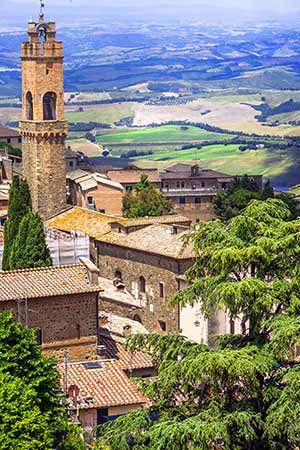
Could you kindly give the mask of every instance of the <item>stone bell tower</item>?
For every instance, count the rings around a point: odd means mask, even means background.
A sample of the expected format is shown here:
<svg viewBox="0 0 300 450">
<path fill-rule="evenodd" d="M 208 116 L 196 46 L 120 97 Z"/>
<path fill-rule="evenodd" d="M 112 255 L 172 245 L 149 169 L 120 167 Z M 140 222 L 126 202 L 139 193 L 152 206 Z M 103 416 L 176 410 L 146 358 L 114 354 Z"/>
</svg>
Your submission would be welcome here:
<svg viewBox="0 0 300 450">
<path fill-rule="evenodd" d="M 44 220 L 64 209 L 66 205 L 66 176 L 65 153 L 65 141 L 68 130 L 67 123 L 64 119 L 64 90 L 63 67 L 63 53 L 62 42 L 56 41 L 56 28 L 54 22 L 48 22 L 44 21 L 43 3 L 41 3 L 41 9 L 38 22 L 30 21 L 28 27 L 28 41 L 23 43 L 21 56 L 22 62 L 22 92 L 23 116 L 20 125 L 20 132 L 22 136 L 23 166 L 23 175 L 27 180 L 31 190 L 33 210 L 39 213 Z"/>
</svg>

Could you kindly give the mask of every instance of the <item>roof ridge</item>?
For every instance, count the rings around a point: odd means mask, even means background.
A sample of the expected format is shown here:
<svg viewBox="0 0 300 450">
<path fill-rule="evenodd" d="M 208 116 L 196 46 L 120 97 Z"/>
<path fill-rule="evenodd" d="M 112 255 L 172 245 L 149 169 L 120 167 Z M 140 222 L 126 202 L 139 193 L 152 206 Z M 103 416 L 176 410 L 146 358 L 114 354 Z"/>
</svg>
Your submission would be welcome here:
<svg viewBox="0 0 300 450">
<path fill-rule="evenodd" d="M 84 268 L 85 267 L 83 263 L 71 263 L 73 264 L 57 265 L 56 265 L 45 267 L 30 268 L 24 269 L 1 270 L 0 271 L 0 275 L 16 273 L 32 272 L 37 271 L 44 271 L 48 270 L 52 271 L 65 268 L 79 267 L 80 266 Z"/>
</svg>

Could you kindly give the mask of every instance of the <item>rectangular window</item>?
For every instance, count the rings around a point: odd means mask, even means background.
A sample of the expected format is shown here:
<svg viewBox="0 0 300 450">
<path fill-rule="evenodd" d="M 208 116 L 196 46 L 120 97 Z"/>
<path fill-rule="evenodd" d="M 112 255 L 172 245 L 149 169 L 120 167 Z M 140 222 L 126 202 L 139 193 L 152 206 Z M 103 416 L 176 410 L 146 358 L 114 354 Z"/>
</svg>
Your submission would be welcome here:
<svg viewBox="0 0 300 450">
<path fill-rule="evenodd" d="M 234 320 L 230 320 L 230 334 L 235 334 L 235 324 Z"/>
<path fill-rule="evenodd" d="M 18 143 L 22 143 L 22 138 L 20 137 L 18 137 Z"/>
<path fill-rule="evenodd" d="M 93 205 L 94 201 L 94 200 L 92 196 L 88 196 L 87 198 L 88 202 L 89 205 Z"/>
<path fill-rule="evenodd" d="M 176 183 L 176 187 L 179 188 L 180 188 L 180 182 L 178 180 Z"/>
<path fill-rule="evenodd" d="M 105 209 L 99 209 L 99 212 L 103 214 L 105 214 Z"/>
<path fill-rule="evenodd" d="M 200 204 L 201 202 L 201 197 L 195 197 L 195 204 Z"/>
<path fill-rule="evenodd" d="M 205 186 L 205 182 L 202 181 L 201 183 L 201 187 L 204 188 Z"/>
<path fill-rule="evenodd" d="M 42 329 L 37 329 L 36 332 L 36 336 L 38 344 L 41 345 L 43 344 L 43 342 Z"/>
<path fill-rule="evenodd" d="M 179 204 L 183 204 L 182 205 L 186 203 L 186 198 L 184 197 L 179 197 Z"/>
<path fill-rule="evenodd" d="M 165 297 L 164 288 L 164 283 L 159 283 L 160 294 L 160 298 L 164 298 Z"/>
<path fill-rule="evenodd" d="M 73 161 L 69 161 L 69 167 L 72 168 L 73 168 L 74 164 L 74 162 Z"/>
<path fill-rule="evenodd" d="M 76 335 L 77 339 L 80 339 L 81 337 L 81 329 L 80 324 L 76 324 Z"/>
<path fill-rule="evenodd" d="M 181 188 L 184 188 L 185 187 L 185 183 L 183 182 L 181 182 Z"/>
<path fill-rule="evenodd" d="M 11 142 L 11 138 L 7 138 L 6 142 L 7 140 L 7 144 L 10 144 Z"/>
</svg>

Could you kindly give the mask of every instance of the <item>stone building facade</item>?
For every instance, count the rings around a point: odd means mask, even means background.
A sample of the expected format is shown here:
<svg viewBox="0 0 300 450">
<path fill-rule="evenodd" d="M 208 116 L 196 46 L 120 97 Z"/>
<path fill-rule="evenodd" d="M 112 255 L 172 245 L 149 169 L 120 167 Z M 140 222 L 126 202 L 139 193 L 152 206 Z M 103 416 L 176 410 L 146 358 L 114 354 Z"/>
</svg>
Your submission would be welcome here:
<svg viewBox="0 0 300 450">
<path fill-rule="evenodd" d="M 23 143 L 23 175 L 28 180 L 31 192 L 33 209 L 39 213 L 45 219 L 63 210 L 66 204 L 66 176 L 65 153 L 65 139 L 67 135 L 67 123 L 64 119 L 64 88 L 63 65 L 63 53 L 62 42 L 56 41 L 56 28 L 54 22 L 46 22 L 41 12 L 38 22 L 29 22 L 28 31 L 28 41 L 23 43 L 21 56 L 22 62 L 22 89 L 23 117 L 20 123 L 20 132 Z"/>
<path fill-rule="evenodd" d="M 125 190 L 120 183 L 113 181 L 103 174 L 95 173 L 89 173 L 78 169 L 73 171 L 68 172 L 67 176 L 68 196 L 68 201 L 70 204 L 98 211 L 104 214 L 119 216 L 122 216 L 123 198 Z"/>
<path fill-rule="evenodd" d="M 95 359 L 97 355 L 98 313 L 98 298 L 101 288 L 98 284 L 98 272 L 95 266 L 89 262 L 85 263 L 47 268 L 21 270 L 0 272 L 0 312 L 11 310 L 18 321 L 27 327 L 36 329 L 39 342 L 46 354 L 57 357 L 59 361 L 62 360 L 64 352 L 68 351 L 71 361 L 82 361 L 88 359 Z"/>
<path fill-rule="evenodd" d="M 96 263 L 102 276 L 111 279 L 120 278 L 128 290 L 139 303 L 141 307 L 139 311 L 132 305 L 127 309 L 127 313 L 131 310 L 131 318 L 138 320 L 151 332 L 180 332 L 180 314 L 179 307 L 170 306 L 168 301 L 179 289 L 178 276 L 183 275 L 193 262 L 193 254 L 189 248 L 183 249 L 180 234 L 174 234 L 174 226 L 166 225 L 152 225 L 126 235 L 120 233 L 112 232 L 105 235 L 95 243 L 94 248 Z M 112 312 L 121 314 L 120 304 L 111 302 Z M 155 243 L 151 244 L 154 238 Z"/>
<path fill-rule="evenodd" d="M 16 131 L 1 124 L 0 125 L 0 144 L 6 144 L 10 145 L 14 148 L 22 148 L 22 139 L 19 133 Z"/>
<path fill-rule="evenodd" d="M 235 180 L 240 178 L 212 170 L 200 167 L 196 165 L 178 163 L 166 169 L 165 172 L 160 174 L 161 184 L 161 192 L 172 202 L 174 209 L 177 214 L 182 214 L 189 218 L 192 222 L 197 222 L 201 220 L 207 221 L 212 220 L 215 216 L 213 201 L 214 197 L 220 192 L 224 192 Z M 262 189 L 262 176 L 256 175 L 249 177 L 255 181 L 260 189 Z"/>
</svg>

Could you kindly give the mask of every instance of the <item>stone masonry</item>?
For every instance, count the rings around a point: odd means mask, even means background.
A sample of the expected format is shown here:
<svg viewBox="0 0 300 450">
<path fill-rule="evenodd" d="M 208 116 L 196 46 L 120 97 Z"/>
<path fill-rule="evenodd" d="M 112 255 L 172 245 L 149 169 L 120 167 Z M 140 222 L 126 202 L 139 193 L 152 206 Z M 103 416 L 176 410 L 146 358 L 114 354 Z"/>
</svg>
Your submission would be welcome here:
<svg viewBox="0 0 300 450">
<path fill-rule="evenodd" d="M 101 242 L 97 242 L 97 263 L 101 276 L 112 279 L 115 277 L 117 272 L 121 273 L 123 282 L 128 290 L 134 295 L 138 296 L 144 306 L 141 312 L 136 311 L 145 327 L 152 332 L 179 332 L 179 307 L 169 307 L 168 301 L 178 290 L 178 285 L 177 276 L 184 273 L 192 265 L 192 259 L 185 259 L 181 260 L 160 255 L 154 254 L 147 254 L 141 251 L 133 249 L 128 249 Z M 140 277 L 144 277 L 145 281 L 145 293 L 141 292 L 139 286 L 139 281 Z M 111 312 L 121 314 L 117 304 L 111 310 Z M 161 284 L 163 287 L 163 296 L 161 296 Z M 162 327 L 164 323 L 166 327 L 165 331 Z"/>
<path fill-rule="evenodd" d="M 20 132 L 23 142 L 23 176 L 28 180 L 31 192 L 33 208 L 44 219 L 58 213 L 66 207 L 66 177 L 65 154 L 65 139 L 67 135 L 67 123 L 64 119 L 64 102 L 63 51 L 61 42 L 56 41 L 55 23 L 43 21 L 45 16 L 41 15 L 38 22 L 30 22 L 28 29 L 28 41 L 22 44 L 22 87 L 23 117 L 20 123 Z"/>
</svg>

